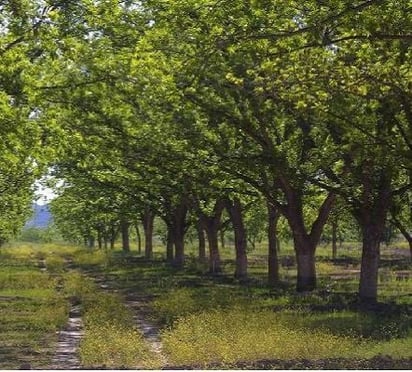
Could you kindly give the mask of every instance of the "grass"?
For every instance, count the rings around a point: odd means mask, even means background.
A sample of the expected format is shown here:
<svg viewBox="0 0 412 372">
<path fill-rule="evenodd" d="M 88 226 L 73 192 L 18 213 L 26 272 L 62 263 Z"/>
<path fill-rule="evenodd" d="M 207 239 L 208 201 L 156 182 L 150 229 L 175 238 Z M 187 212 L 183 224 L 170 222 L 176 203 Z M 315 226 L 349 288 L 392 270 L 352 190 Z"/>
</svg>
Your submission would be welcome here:
<svg viewBox="0 0 412 372">
<path fill-rule="evenodd" d="M 0 255 L 0 311 L 1 315 L 0 322 L 0 369 L 15 369 L 28 362 L 35 368 L 41 368 L 49 364 L 52 353 L 51 345 L 56 341 L 56 331 L 65 325 L 68 315 L 68 302 L 57 290 L 58 278 L 50 276 L 48 272 L 41 271 L 37 266 L 38 260 L 35 248 L 27 246 L 10 249 L 2 249 Z"/>
<path fill-rule="evenodd" d="M 72 273 L 66 277 L 65 291 L 71 298 L 75 298 L 82 303 L 82 317 L 84 325 L 84 336 L 80 345 L 80 356 L 82 365 L 91 368 L 155 368 L 160 365 L 157 356 L 152 353 L 143 337 L 136 328 L 131 311 L 124 305 L 121 297 L 115 294 L 104 293 L 96 288 L 93 282 L 78 273 Z"/>
<path fill-rule="evenodd" d="M 2 301 L 0 310 L 7 315 L 7 321 L 0 320 L 0 368 L 17 368 L 23 354 L 31 356 L 43 353 L 36 366 L 45 366 L 51 351 L 46 346 L 67 317 L 68 299 L 82 304 L 85 333 L 80 349 L 83 366 L 91 368 L 158 368 L 162 365 L 135 327 L 132 315 L 119 295 L 104 293 L 86 276 L 96 275 L 107 280 L 118 290 L 147 295 L 152 310 L 150 318 L 161 327 L 164 350 L 171 365 L 204 368 L 214 367 L 235 368 L 242 363 L 252 366 L 258 360 L 327 360 L 336 358 L 344 360 L 337 368 L 352 366 L 352 360 L 369 360 L 384 355 L 394 359 L 412 358 L 412 317 L 410 310 L 412 303 L 412 281 L 406 277 L 399 281 L 398 271 L 410 268 L 405 262 L 391 255 L 391 250 L 385 247 L 384 263 L 380 270 L 379 297 L 388 306 L 380 313 L 363 313 L 354 307 L 358 282 L 359 258 L 359 243 L 345 243 L 338 251 L 338 260 L 332 260 L 330 246 L 319 246 L 317 257 L 318 289 L 311 294 L 296 294 L 294 290 L 296 268 L 280 268 L 281 285 L 274 289 L 266 285 L 266 247 L 262 244 L 249 254 L 250 281 L 241 285 L 233 278 L 233 248 L 229 244 L 222 253 L 224 261 L 224 274 L 217 276 L 206 275 L 207 266 L 198 263 L 192 253 L 184 270 L 178 271 L 161 260 L 149 261 L 137 256 L 135 252 L 128 254 L 118 251 L 89 251 L 66 246 L 22 246 L 0 251 L 0 295 L 14 300 Z M 293 248 L 287 244 L 282 244 L 281 256 L 293 256 Z M 156 257 L 164 256 L 164 247 L 156 246 Z M 68 262 L 84 272 L 67 271 Z M 13 361 L 12 350 L 20 350 L 20 356 Z M 2 362 L 4 351 L 11 362 L 7 364 Z M 304 363 L 298 366 L 308 368 Z"/>
<path fill-rule="evenodd" d="M 171 330 L 164 332 L 163 336 L 164 348 L 168 355 L 169 360 L 176 365 L 197 365 L 203 367 L 213 363 L 230 364 L 241 361 L 250 361 L 262 359 L 282 359 L 311 358 L 318 359 L 330 357 L 348 357 L 354 355 L 359 346 L 359 342 L 353 338 L 337 336 L 322 330 L 310 331 L 286 323 L 278 314 L 268 311 L 254 311 L 240 308 L 223 311 L 216 311 L 204 312 L 179 319 Z"/>
</svg>

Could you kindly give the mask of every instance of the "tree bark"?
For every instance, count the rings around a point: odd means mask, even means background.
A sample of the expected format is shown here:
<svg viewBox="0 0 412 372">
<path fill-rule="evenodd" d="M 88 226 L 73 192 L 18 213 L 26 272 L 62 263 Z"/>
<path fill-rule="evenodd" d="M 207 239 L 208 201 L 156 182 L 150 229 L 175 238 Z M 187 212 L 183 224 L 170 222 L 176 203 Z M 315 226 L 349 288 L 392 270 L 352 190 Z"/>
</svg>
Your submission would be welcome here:
<svg viewBox="0 0 412 372">
<path fill-rule="evenodd" d="M 301 190 L 295 189 L 285 180 L 281 184 L 287 200 L 287 205 L 279 207 L 283 214 L 287 219 L 292 232 L 297 265 L 297 279 L 296 290 L 299 292 L 313 291 L 316 287 L 315 250 L 321 236 L 323 229 L 336 198 L 334 194 L 330 192 L 324 200 L 318 211 L 318 214 L 310 229 L 308 234 L 304 220 L 304 211 Z"/>
<path fill-rule="evenodd" d="M 375 226 L 361 226 L 363 237 L 362 255 L 361 264 L 361 269 L 359 287 L 359 296 L 362 303 L 376 303 L 377 299 L 379 258 L 380 258 L 380 246 L 381 234 Z"/>
<path fill-rule="evenodd" d="M 218 243 L 218 234 L 221 216 L 223 211 L 224 206 L 224 202 L 220 200 L 216 201 L 212 215 L 210 216 L 200 212 L 200 216 L 204 230 L 206 231 L 209 249 L 209 272 L 213 274 L 221 273 L 222 272 L 220 255 Z"/>
<path fill-rule="evenodd" d="M 187 208 L 186 203 L 182 200 L 180 204 L 173 210 L 172 219 L 173 217 L 174 234 L 175 252 L 174 263 L 175 267 L 179 268 L 183 268 L 184 264 L 184 239 L 186 228 L 186 217 L 188 209 Z"/>
<path fill-rule="evenodd" d="M 174 236 L 173 226 L 169 225 L 167 227 L 166 255 L 166 258 L 167 262 L 172 263 L 174 259 L 174 245 L 175 241 Z"/>
<path fill-rule="evenodd" d="M 234 231 L 235 239 L 236 264 L 234 277 L 237 279 L 243 280 L 247 278 L 247 269 L 248 265 L 247 256 L 247 233 L 244 224 L 242 213 L 242 206 L 240 201 L 237 197 L 233 200 L 227 200 L 227 208 Z"/>
<path fill-rule="evenodd" d="M 332 226 L 332 258 L 334 261 L 337 257 L 337 230 L 338 226 L 337 217 L 335 216 L 333 216 L 332 221 L 331 228 Z"/>
<path fill-rule="evenodd" d="M 101 230 L 100 227 L 97 231 L 98 248 L 100 251 L 103 247 L 103 238 L 102 234 L 103 235 Z"/>
<path fill-rule="evenodd" d="M 267 201 L 268 219 L 268 284 L 273 287 L 279 283 L 279 269 L 278 250 L 277 225 L 280 215 L 279 210 Z"/>
<path fill-rule="evenodd" d="M 145 258 L 148 259 L 152 259 L 153 257 L 153 232 L 154 218 L 154 214 L 147 206 L 142 216 L 142 222 L 144 231 L 145 241 Z"/>
<path fill-rule="evenodd" d="M 206 262 L 206 244 L 204 230 L 202 226 L 200 219 L 197 224 L 198 242 L 199 246 L 198 247 L 198 258 L 200 262 Z"/>
<path fill-rule="evenodd" d="M 138 254 L 141 254 L 142 252 L 142 243 L 140 231 L 138 223 L 135 223 L 134 227 L 135 227 L 137 242 Z"/>
<path fill-rule="evenodd" d="M 122 246 L 122 250 L 125 252 L 130 252 L 130 246 L 129 231 L 129 227 L 130 225 L 128 221 L 123 219 L 121 222 L 121 228 Z"/>
<path fill-rule="evenodd" d="M 388 214 L 392 202 L 391 181 L 390 169 L 380 169 L 380 174 L 372 174 L 371 171 L 374 168 L 365 163 L 364 173 L 362 175 L 362 182 L 363 188 L 361 201 L 358 206 L 353 212 L 360 226 L 362 233 L 362 240 L 363 244 L 362 249 L 361 269 L 359 287 L 359 298 L 362 304 L 373 304 L 377 302 L 378 282 L 378 273 L 380 253 L 380 242 L 383 237 Z"/>
<path fill-rule="evenodd" d="M 118 233 L 118 227 L 113 224 L 112 224 L 110 228 L 110 249 L 113 250 L 114 248 Z"/>
</svg>

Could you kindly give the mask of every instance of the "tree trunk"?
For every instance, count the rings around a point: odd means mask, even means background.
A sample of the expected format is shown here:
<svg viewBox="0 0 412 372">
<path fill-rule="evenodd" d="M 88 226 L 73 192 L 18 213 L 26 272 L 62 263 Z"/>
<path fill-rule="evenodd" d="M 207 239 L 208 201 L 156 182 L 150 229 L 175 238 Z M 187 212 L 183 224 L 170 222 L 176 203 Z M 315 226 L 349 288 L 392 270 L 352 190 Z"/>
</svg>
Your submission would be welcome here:
<svg viewBox="0 0 412 372">
<path fill-rule="evenodd" d="M 337 217 L 335 216 L 333 216 L 332 221 L 332 258 L 334 261 L 337 257 L 337 230 L 338 226 Z"/>
<path fill-rule="evenodd" d="M 103 240 L 102 233 L 101 229 L 98 229 L 97 232 L 98 248 L 100 251 L 103 247 Z"/>
<path fill-rule="evenodd" d="M 227 204 L 227 208 L 232 224 L 234 230 L 235 238 L 236 265 L 234 277 L 243 280 L 247 278 L 247 268 L 248 264 L 247 259 L 247 233 L 244 224 L 242 213 L 242 206 L 240 201 L 237 197 L 232 201 L 228 200 Z"/>
<path fill-rule="evenodd" d="M 408 241 L 410 252 L 410 258 L 412 261 L 412 236 L 407 229 L 396 217 L 397 216 L 392 216 L 392 220 L 391 221 L 394 226 L 399 229 L 399 230 L 407 241 Z"/>
<path fill-rule="evenodd" d="M 287 201 L 287 205 L 278 205 L 287 220 L 292 232 L 294 243 L 294 247 L 297 264 L 297 281 L 296 290 L 299 292 L 313 291 L 316 287 L 315 250 L 321 236 L 323 229 L 336 198 L 333 193 L 329 193 L 319 208 L 316 218 L 310 227 L 310 232 L 308 233 L 305 225 L 303 199 L 301 190 L 295 189 L 289 184 L 287 180 L 283 179 L 282 185 Z"/>
<path fill-rule="evenodd" d="M 221 229 L 220 232 L 220 236 L 221 248 L 224 249 L 225 249 L 225 233 L 224 229 Z"/>
<path fill-rule="evenodd" d="M 175 230 L 174 242 L 175 244 L 175 256 L 173 261 L 175 267 L 180 269 L 183 268 L 184 264 L 184 233 L 177 228 Z"/>
<path fill-rule="evenodd" d="M 359 287 L 359 296 L 362 303 L 376 303 L 377 299 L 378 279 L 378 272 L 380 253 L 380 242 L 382 234 L 376 226 L 372 225 L 373 226 L 361 226 L 363 237 L 362 255 L 361 264 L 361 269 Z"/>
<path fill-rule="evenodd" d="M 142 222 L 144 230 L 145 242 L 145 258 L 148 259 L 152 259 L 153 257 L 153 233 L 154 215 L 152 211 L 147 207 L 146 206 L 144 213 L 142 217 Z"/>
<path fill-rule="evenodd" d="M 183 199 L 180 204 L 173 210 L 172 219 L 173 217 L 174 233 L 175 250 L 174 265 L 178 268 L 183 268 L 184 264 L 184 239 L 186 227 L 186 217 L 188 209 Z"/>
<path fill-rule="evenodd" d="M 174 258 L 174 243 L 175 239 L 174 238 L 174 233 L 173 228 L 171 225 L 167 226 L 167 233 L 166 252 L 166 261 L 172 263 Z"/>
<path fill-rule="evenodd" d="M 268 202 L 267 204 L 268 216 L 268 284 L 273 287 L 277 285 L 279 281 L 279 262 L 277 253 L 279 248 L 277 234 L 277 225 L 280 215 L 280 214 L 276 207 L 275 207 Z"/>
<path fill-rule="evenodd" d="M 221 273 L 222 272 L 220 255 L 218 243 L 218 234 L 221 216 L 223 211 L 224 205 L 223 201 L 218 200 L 215 204 L 213 214 L 209 216 L 201 212 L 200 211 L 200 216 L 204 230 L 206 231 L 209 249 L 209 272 L 213 274 Z"/>
<path fill-rule="evenodd" d="M 199 246 L 198 247 L 198 258 L 200 262 L 206 262 L 206 244 L 204 230 L 200 221 L 199 220 L 197 224 L 198 242 Z"/>
<path fill-rule="evenodd" d="M 297 265 L 297 292 L 301 292 L 312 291 L 316 288 L 316 279 L 315 256 L 315 249 L 305 244 L 304 248 L 300 245 L 296 253 Z"/>
<path fill-rule="evenodd" d="M 124 252 L 130 252 L 130 246 L 129 231 L 129 227 L 130 225 L 128 221 L 124 220 L 122 220 L 121 223 L 121 230 L 122 244 L 122 248 Z"/>
<path fill-rule="evenodd" d="M 93 236 L 89 236 L 88 239 L 88 247 L 89 249 L 93 249 L 95 246 L 95 237 Z"/>
<path fill-rule="evenodd" d="M 137 240 L 138 255 L 142 253 L 142 244 L 140 231 L 138 223 L 135 223 L 135 228 Z"/>
<path fill-rule="evenodd" d="M 118 227 L 116 227 L 113 223 L 110 229 L 110 249 L 113 250 L 114 248 L 118 233 Z"/>
<path fill-rule="evenodd" d="M 209 247 L 209 272 L 213 274 L 222 272 L 220 254 L 218 244 L 218 229 L 213 227 L 205 228 Z"/>
</svg>

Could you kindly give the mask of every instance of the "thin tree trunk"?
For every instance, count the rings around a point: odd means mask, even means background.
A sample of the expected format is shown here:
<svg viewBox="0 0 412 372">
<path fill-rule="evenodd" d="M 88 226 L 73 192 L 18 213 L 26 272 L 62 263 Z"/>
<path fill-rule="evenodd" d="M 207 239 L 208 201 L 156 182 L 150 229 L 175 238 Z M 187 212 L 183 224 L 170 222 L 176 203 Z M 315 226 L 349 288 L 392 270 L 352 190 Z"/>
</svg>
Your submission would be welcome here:
<svg viewBox="0 0 412 372">
<path fill-rule="evenodd" d="M 337 232 L 338 224 L 337 217 L 335 216 L 333 216 L 332 221 L 332 258 L 334 261 L 337 257 Z"/>
<path fill-rule="evenodd" d="M 150 209 L 146 207 L 145 211 L 142 217 L 142 221 L 144 230 L 145 240 L 145 258 L 148 259 L 152 259 L 153 257 L 153 233 L 154 215 Z"/>
<path fill-rule="evenodd" d="M 399 229 L 399 230 L 407 241 L 408 241 L 410 253 L 410 258 L 412 261 L 412 236 L 402 223 L 394 216 L 392 216 L 392 220 L 391 221 L 395 227 Z"/>
<path fill-rule="evenodd" d="M 98 248 L 100 250 L 102 249 L 103 245 L 103 241 L 101 229 L 98 229 L 97 232 Z"/>
<path fill-rule="evenodd" d="M 276 207 L 275 207 L 268 202 L 267 204 L 268 216 L 268 284 L 273 287 L 277 285 L 279 281 L 279 268 L 278 251 L 279 247 L 277 233 L 277 225 L 280 215 L 280 214 Z"/>
<path fill-rule="evenodd" d="M 234 277 L 243 280 L 247 278 L 247 269 L 248 265 L 247 256 L 247 233 L 244 225 L 242 213 L 242 208 L 240 200 L 236 198 L 232 201 L 228 200 L 227 204 L 227 208 L 232 224 L 234 230 L 235 238 L 236 265 Z"/>
<path fill-rule="evenodd" d="M 220 235 L 221 249 L 225 249 L 225 233 L 224 229 L 221 229 L 220 231 Z"/>
<path fill-rule="evenodd" d="M 138 254 L 141 254 L 142 252 L 142 241 L 140 232 L 139 225 L 138 223 L 134 223 L 136 224 L 134 225 L 136 233 L 137 241 Z"/>
<path fill-rule="evenodd" d="M 201 212 L 200 215 L 203 227 L 206 233 L 208 242 L 209 250 L 209 272 L 213 274 L 220 273 L 222 272 L 220 255 L 218 243 L 218 234 L 221 216 L 223 211 L 224 206 L 224 202 L 222 200 L 218 200 L 215 204 L 212 216 L 209 216 Z"/>
<path fill-rule="evenodd" d="M 110 229 L 110 249 L 113 250 L 115 246 L 116 238 L 117 240 L 118 231 L 118 227 L 113 224 L 112 225 Z"/>
<path fill-rule="evenodd" d="M 166 261 L 172 263 L 174 259 L 174 240 L 175 242 L 174 235 L 173 226 L 169 225 L 168 227 L 167 225 L 167 233 L 166 252 Z"/>
<path fill-rule="evenodd" d="M 124 220 L 122 220 L 121 223 L 121 230 L 122 244 L 122 248 L 124 252 L 130 252 L 130 246 L 129 231 L 129 227 L 130 225 L 128 221 Z"/>
<path fill-rule="evenodd" d="M 95 237 L 93 236 L 89 236 L 88 239 L 88 248 L 92 249 L 95 248 Z"/>
<path fill-rule="evenodd" d="M 204 230 L 200 221 L 199 220 L 197 224 L 198 242 L 199 246 L 198 247 L 198 258 L 200 262 L 206 262 L 206 244 Z"/>
</svg>

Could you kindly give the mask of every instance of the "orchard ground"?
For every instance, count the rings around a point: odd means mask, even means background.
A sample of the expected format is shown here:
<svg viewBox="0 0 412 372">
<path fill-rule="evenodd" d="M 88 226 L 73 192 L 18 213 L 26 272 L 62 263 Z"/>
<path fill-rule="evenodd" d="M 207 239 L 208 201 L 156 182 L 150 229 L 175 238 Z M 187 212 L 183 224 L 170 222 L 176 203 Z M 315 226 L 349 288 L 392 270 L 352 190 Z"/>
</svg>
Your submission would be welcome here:
<svg viewBox="0 0 412 372">
<path fill-rule="evenodd" d="M 221 250 L 224 267 L 223 275 L 207 275 L 207 265 L 197 262 L 195 247 L 188 247 L 185 269 L 178 271 L 164 261 L 164 247 L 156 246 L 154 260 L 146 260 L 134 251 L 126 255 L 120 250 L 102 251 L 55 244 L 14 244 L 0 249 L 0 295 L 1 299 L 0 340 L 0 369 L 16 369 L 27 363 L 33 368 L 51 368 L 59 331 L 66 326 L 71 304 L 75 302 L 81 304 L 84 332 L 79 351 L 81 365 L 87 368 L 265 368 L 365 369 L 370 368 L 412 369 L 412 285 L 409 252 L 406 242 L 398 242 L 382 247 L 379 281 L 379 304 L 371 309 L 362 309 L 357 302 L 356 295 L 359 275 L 360 243 L 343 243 L 335 260 L 331 260 L 331 247 L 324 245 L 317 250 L 318 289 L 312 293 L 296 294 L 294 289 L 296 273 L 291 245 L 283 244 L 281 248 L 281 282 L 276 289 L 266 285 L 266 259 L 265 244 L 259 244 L 249 255 L 249 281 L 240 283 L 234 279 L 233 247 L 228 244 Z M 162 344 L 162 358 L 152 352 L 147 339 L 140 334 L 134 323 L 132 310 L 125 305 L 125 296 L 137 296 L 145 301 L 145 317 L 158 330 Z"/>
</svg>

